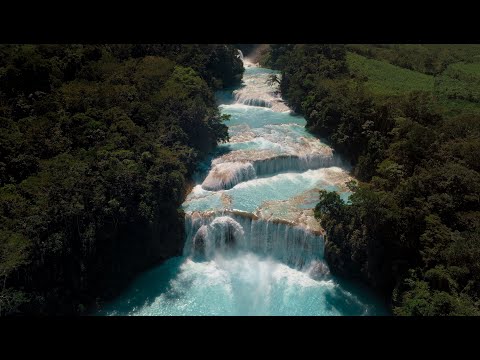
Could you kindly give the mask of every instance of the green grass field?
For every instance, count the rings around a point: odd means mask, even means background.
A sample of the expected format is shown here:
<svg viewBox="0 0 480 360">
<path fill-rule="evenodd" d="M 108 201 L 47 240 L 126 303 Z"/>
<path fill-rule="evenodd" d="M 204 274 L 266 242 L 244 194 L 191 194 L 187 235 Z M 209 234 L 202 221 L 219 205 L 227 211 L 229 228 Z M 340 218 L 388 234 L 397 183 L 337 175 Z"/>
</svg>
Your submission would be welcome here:
<svg viewBox="0 0 480 360">
<path fill-rule="evenodd" d="M 365 57 L 352 52 L 347 52 L 347 61 L 349 68 L 355 75 L 366 78 L 365 86 L 376 96 L 392 96 L 405 94 L 414 91 L 424 91 L 431 92 L 439 99 L 439 104 L 448 115 L 454 115 L 466 112 L 480 114 L 480 63 L 453 63 L 442 73 L 436 76 L 430 75 L 393 65 L 388 62 Z"/>
<path fill-rule="evenodd" d="M 347 52 L 347 62 L 351 71 L 358 75 L 364 76 L 368 78 L 366 85 L 368 89 L 372 91 L 375 95 L 398 95 L 418 90 L 423 91 L 434 91 L 434 78 L 433 76 L 406 69 L 390 64 L 387 62 L 367 58 L 354 53 Z"/>
<path fill-rule="evenodd" d="M 346 46 L 349 50 L 365 57 L 387 62 L 391 64 L 431 75 L 441 73 L 448 65 L 461 62 L 466 63 L 476 63 L 480 62 L 480 45 L 476 44 L 376 44 L 352 44 Z"/>
<path fill-rule="evenodd" d="M 450 68 L 454 71 L 457 71 L 476 79 L 480 79 L 480 62 L 476 63 L 455 63 L 451 65 L 450 64 Z"/>
</svg>

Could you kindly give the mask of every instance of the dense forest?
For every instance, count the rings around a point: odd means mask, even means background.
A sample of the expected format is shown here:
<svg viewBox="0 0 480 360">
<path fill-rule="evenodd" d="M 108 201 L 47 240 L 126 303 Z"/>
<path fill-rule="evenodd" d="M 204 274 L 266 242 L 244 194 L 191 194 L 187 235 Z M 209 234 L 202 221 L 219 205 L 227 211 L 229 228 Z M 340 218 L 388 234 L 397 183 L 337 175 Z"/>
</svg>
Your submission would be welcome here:
<svg viewBox="0 0 480 360">
<path fill-rule="evenodd" d="M 334 192 L 321 191 L 315 214 L 327 232 L 325 256 L 333 272 L 341 276 L 358 278 L 384 293 L 391 301 L 393 313 L 397 315 L 480 315 L 480 138 L 480 45 L 307 45 L 275 44 L 263 60 L 263 64 L 282 71 L 281 79 L 272 79 L 280 82 L 282 94 L 292 108 L 306 117 L 308 129 L 329 141 L 336 151 L 351 161 L 353 172 L 359 181 L 348 184 L 354 192 L 347 204 Z"/>
<path fill-rule="evenodd" d="M 85 313 L 101 305 L 102 301 L 113 296 L 138 272 L 180 252 L 183 244 L 183 214 L 178 209 L 186 194 L 190 176 L 199 160 L 218 143 L 228 139 L 228 132 L 216 105 L 213 91 L 239 83 L 244 67 L 234 47 L 228 45 L 0 45 L 0 315 L 17 314 L 53 315 Z"/>
</svg>

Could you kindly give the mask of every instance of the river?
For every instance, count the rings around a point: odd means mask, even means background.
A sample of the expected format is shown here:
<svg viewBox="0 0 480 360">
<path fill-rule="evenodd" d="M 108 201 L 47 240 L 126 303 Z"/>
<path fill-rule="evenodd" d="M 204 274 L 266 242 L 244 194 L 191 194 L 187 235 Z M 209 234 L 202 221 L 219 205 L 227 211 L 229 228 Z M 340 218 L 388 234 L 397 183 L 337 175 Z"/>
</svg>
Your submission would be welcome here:
<svg viewBox="0 0 480 360">
<path fill-rule="evenodd" d="M 242 85 L 237 89 L 219 92 L 217 96 L 221 113 L 232 115 L 228 121 L 230 142 L 219 145 L 214 155 L 201 165 L 195 177 L 196 184 L 182 206 L 186 214 L 185 223 L 186 238 L 183 256 L 170 259 L 161 265 L 139 276 L 126 291 L 102 311 L 101 315 L 354 315 L 386 315 L 387 311 L 379 299 L 358 284 L 342 282 L 330 274 L 328 267 L 323 260 L 323 232 L 313 215 L 313 209 L 318 200 L 318 189 L 336 191 L 347 201 L 350 194 L 345 183 L 350 180 L 349 169 L 331 148 L 307 132 L 304 117 L 292 114 L 281 98 L 276 87 L 268 84 L 266 79 L 276 71 L 259 67 L 245 59 L 245 71 Z"/>
</svg>

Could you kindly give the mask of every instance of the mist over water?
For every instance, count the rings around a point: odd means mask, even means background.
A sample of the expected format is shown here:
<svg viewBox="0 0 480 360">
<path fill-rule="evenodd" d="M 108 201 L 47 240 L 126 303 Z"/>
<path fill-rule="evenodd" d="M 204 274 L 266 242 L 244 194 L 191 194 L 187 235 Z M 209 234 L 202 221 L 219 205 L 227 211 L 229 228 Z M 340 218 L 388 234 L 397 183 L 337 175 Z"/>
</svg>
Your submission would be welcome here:
<svg viewBox="0 0 480 360">
<path fill-rule="evenodd" d="M 256 66 L 242 56 L 246 69 L 242 86 L 232 91 L 219 92 L 217 97 L 221 112 L 230 115 L 229 125 L 230 143 L 220 144 L 214 157 L 201 164 L 195 178 L 197 183 L 182 206 L 186 214 L 185 223 L 186 238 L 183 256 L 170 259 L 160 266 L 139 276 L 125 293 L 101 311 L 101 315 L 387 315 L 386 310 L 380 300 L 358 285 L 341 283 L 331 275 L 323 259 L 323 231 L 313 216 L 313 209 L 318 199 L 318 189 L 325 189 L 338 192 L 346 200 L 350 194 L 345 184 L 350 178 L 347 167 L 332 149 L 305 130 L 305 119 L 292 113 L 280 97 L 278 89 L 267 84 L 268 76 L 277 72 Z"/>
</svg>

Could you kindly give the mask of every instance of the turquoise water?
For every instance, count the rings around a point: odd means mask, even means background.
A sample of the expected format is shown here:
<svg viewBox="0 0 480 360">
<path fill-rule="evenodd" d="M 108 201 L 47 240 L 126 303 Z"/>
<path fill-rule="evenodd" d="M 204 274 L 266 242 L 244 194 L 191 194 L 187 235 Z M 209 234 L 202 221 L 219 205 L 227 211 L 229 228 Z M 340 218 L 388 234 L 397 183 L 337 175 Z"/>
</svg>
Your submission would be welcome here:
<svg viewBox="0 0 480 360">
<path fill-rule="evenodd" d="M 331 275 L 323 259 L 323 238 L 311 211 L 318 200 L 318 189 L 337 191 L 346 201 L 350 193 L 344 184 L 350 179 L 348 171 L 332 150 L 305 130 L 305 118 L 291 114 L 274 89 L 266 84 L 267 76 L 275 71 L 252 66 L 247 62 L 242 86 L 229 92 L 218 92 L 217 97 L 222 112 L 231 115 L 228 125 L 231 141 L 218 147 L 216 154 L 200 166 L 195 178 L 197 183 L 182 206 L 186 213 L 186 242 L 183 256 L 170 259 L 163 264 L 139 276 L 125 292 L 101 311 L 100 315 L 155 315 L 160 316 L 183 315 L 386 315 L 387 311 L 378 299 L 357 284 L 343 283 Z"/>
<path fill-rule="evenodd" d="M 230 120 L 226 123 L 230 128 L 230 134 L 235 134 L 235 130 L 234 126 L 245 124 L 252 128 L 261 128 L 266 125 L 289 124 L 297 124 L 302 126 L 301 130 L 306 123 L 305 118 L 298 116 L 294 116 L 286 112 L 272 112 L 269 108 L 243 105 L 244 104 L 233 104 L 229 105 L 220 105 L 221 113 L 230 115 Z M 305 130 L 304 134 L 308 136 Z"/>
<path fill-rule="evenodd" d="M 183 205 L 184 211 L 204 211 L 222 208 L 221 199 L 222 194 L 231 198 L 231 208 L 254 213 L 265 201 L 280 200 L 286 200 L 303 193 L 314 188 L 323 189 L 330 191 L 337 191 L 345 198 L 350 194 L 346 191 L 341 191 L 337 185 L 328 181 L 325 175 L 325 169 L 319 169 L 317 170 L 311 170 L 301 173 L 284 173 L 269 177 L 256 178 L 249 181 L 243 182 L 228 190 L 222 191 L 210 191 L 202 189 L 201 186 L 197 186 L 187 198 L 187 200 Z M 319 200 L 317 196 L 315 200 Z"/>
<path fill-rule="evenodd" d="M 351 290 L 339 285 L 334 279 L 314 280 L 307 273 L 295 270 L 281 263 L 249 253 L 244 253 L 231 259 L 218 257 L 214 260 L 203 262 L 196 262 L 183 256 L 171 259 L 164 264 L 140 276 L 132 287 L 104 312 L 110 315 L 164 316 L 187 315 L 195 316 L 204 315 L 288 315 L 297 316 L 384 315 L 376 299 L 365 294 L 361 296 Z"/>
</svg>

